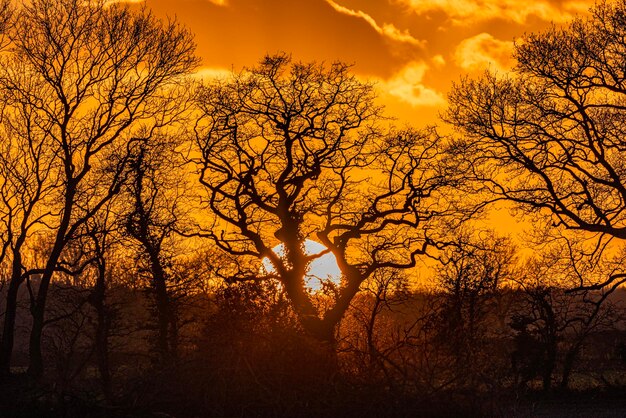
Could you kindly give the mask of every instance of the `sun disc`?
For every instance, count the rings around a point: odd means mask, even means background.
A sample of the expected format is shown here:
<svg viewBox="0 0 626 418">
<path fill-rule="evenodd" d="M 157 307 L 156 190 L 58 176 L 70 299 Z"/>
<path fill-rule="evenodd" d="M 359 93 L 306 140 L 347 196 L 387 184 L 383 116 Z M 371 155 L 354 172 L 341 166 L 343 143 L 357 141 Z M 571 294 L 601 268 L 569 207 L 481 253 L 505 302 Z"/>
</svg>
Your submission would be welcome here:
<svg viewBox="0 0 626 418">
<path fill-rule="evenodd" d="M 336 285 L 340 284 L 341 272 L 337 264 L 335 256 L 330 252 L 313 260 L 309 266 L 305 278 L 305 285 L 312 291 L 317 291 L 321 289 L 324 283 L 331 283 Z M 307 239 L 304 244 L 305 248 L 305 254 L 310 255 L 319 254 L 327 249 L 320 243 Z M 275 272 L 274 267 L 268 258 L 264 258 L 262 261 L 264 269 L 268 272 Z M 271 249 L 280 257 L 284 257 L 284 245 L 280 244 Z"/>
</svg>

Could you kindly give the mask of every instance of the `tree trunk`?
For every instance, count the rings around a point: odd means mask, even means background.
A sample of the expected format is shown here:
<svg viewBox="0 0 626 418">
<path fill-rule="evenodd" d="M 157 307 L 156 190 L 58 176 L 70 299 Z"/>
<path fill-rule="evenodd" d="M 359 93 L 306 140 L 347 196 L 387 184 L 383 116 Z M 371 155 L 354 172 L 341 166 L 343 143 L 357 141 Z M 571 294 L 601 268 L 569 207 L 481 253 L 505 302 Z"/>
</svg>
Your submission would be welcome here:
<svg viewBox="0 0 626 418">
<path fill-rule="evenodd" d="M 15 325 L 17 313 L 17 303 L 19 288 L 22 283 L 22 281 L 19 276 L 15 278 L 15 272 L 12 277 L 8 288 L 6 306 L 1 345 L 0 348 L 0 379 L 8 377 L 10 374 L 10 370 L 14 341 Z"/>
<path fill-rule="evenodd" d="M 2 339 L 0 347 L 0 379 L 5 378 L 9 376 L 14 345 L 15 327 L 17 312 L 19 289 L 24 280 L 22 273 L 22 259 L 20 251 L 25 239 L 25 235 L 20 235 L 16 241 L 15 246 L 12 251 L 13 255 L 11 277 L 7 294 L 5 317 L 3 328 Z"/>
<path fill-rule="evenodd" d="M 43 330 L 45 323 L 44 318 L 49 287 L 59 259 L 66 243 L 68 229 L 70 224 L 75 193 L 75 185 L 69 183 L 66 190 L 63 214 L 56 233 L 53 246 L 42 275 L 35 302 L 31 307 L 33 322 L 30 336 L 29 351 L 30 358 L 29 361 L 28 374 L 33 377 L 37 378 L 42 376 L 44 368 L 41 343 L 42 339 Z M 71 173 L 66 168 L 66 172 L 67 179 L 72 179 Z"/>
<path fill-rule="evenodd" d="M 368 359 L 370 372 L 371 374 L 379 363 L 378 358 L 378 352 L 375 346 L 374 341 L 374 333 L 375 329 L 376 321 L 379 311 L 379 307 L 381 303 L 380 295 L 376 293 L 376 298 L 373 306 L 371 312 L 369 320 L 366 327 L 367 341 Z"/>
<path fill-rule="evenodd" d="M 97 320 L 95 340 L 95 349 L 103 393 L 108 401 L 112 400 L 111 380 L 109 359 L 108 340 L 110 329 L 110 316 L 106 304 L 106 267 L 104 259 L 100 259 L 98 265 L 98 277 L 92 295 L 91 303 L 94 307 L 97 313 Z"/>
<path fill-rule="evenodd" d="M 582 340 L 575 344 L 567 353 L 564 360 L 563 371 L 562 378 L 560 384 L 560 389 L 567 390 L 569 385 L 569 381 L 574 365 L 574 363 L 579 353 L 582 346 Z"/>
<path fill-rule="evenodd" d="M 557 344 L 556 340 L 556 336 L 550 336 L 547 341 L 546 344 L 545 360 L 543 374 L 543 388 L 544 392 L 550 392 L 552 388 L 552 375 L 556 366 Z"/>
<path fill-rule="evenodd" d="M 42 376 L 44 369 L 42 349 L 42 336 L 45 323 L 45 310 L 47 299 L 48 290 L 53 272 L 53 267 L 47 267 L 41 279 L 37 294 L 36 300 L 31 307 L 31 312 L 33 320 L 29 343 L 29 361 L 28 374 L 33 377 L 37 378 Z M 58 255 L 54 261 L 55 265 Z"/>
<path fill-rule="evenodd" d="M 42 336 L 45 323 L 45 315 L 48 292 L 52 277 L 64 246 L 64 239 L 69 221 L 69 216 L 63 218 L 66 223 L 62 223 L 58 231 L 53 249 L 47 261 L 46 266 L 40 281 L 35 302 L 31 307 L 31 312 L 33 319 L 29 344 L 29 361 L 28 374 L 33 377 L 37 378 L 43 376 L 44 368 L 42 350 Z"/>
<path fill-rule="evenodd" d="M 551 290 L 541 292 L 540 295 L 539 304 L 542 311 L 541 315 L 545 323 L 544 335 L 545 355 L 543 369 L 543 388 L 544 392 L 549 392 L 552 388 L 552 375 L 556 367 L 558 329 L 553 307 L 550 301 Z"/>
<path fill-rule="evenodd" d="M 169 337 L 171 357 L 175 360 L 178 359 L 179 337 L 179 323 L 177 313 L 172 305 L 172 301 L 170 297 L 169 305 L 170 313 L 170 322 Z"/>
<path fill-rule="evenodd" d="M 170 337 L 169 332 L 171 321 L 171 311 L 170 300 L 167 288 L 165 271 L 158 255 L 153 249 L 147 248 L 150 252 L 152 281 L 155 294 L 157 313 L 157 326 L 158 330 L 157 341 L 157 350 L 159 353 L 161 363 L 167 363 L 173 359 L 173 353 L 170 347 Z M 176 344 L 172 341 L 172 346 Z"/>
<path fill-rule="evenodd" d="M 30 376 L 37 378 L 42 376 L 44 368 L 42 351 L 41 347 L 41 343 L 44 324 L 44 315 L 45 305 L 40 305 L 37 303 L 31 307 L 31 312 L 33 320 L 29 343 L 29 366 L 27 371 Z"/>
</svg>

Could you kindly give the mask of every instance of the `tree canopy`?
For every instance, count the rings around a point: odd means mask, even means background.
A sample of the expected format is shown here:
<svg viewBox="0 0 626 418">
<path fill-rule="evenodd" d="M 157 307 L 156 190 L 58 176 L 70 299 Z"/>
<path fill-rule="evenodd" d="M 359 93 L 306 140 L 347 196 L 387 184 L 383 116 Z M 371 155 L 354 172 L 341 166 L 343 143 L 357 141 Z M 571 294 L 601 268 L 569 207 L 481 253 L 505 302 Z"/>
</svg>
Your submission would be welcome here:
<svg viewBox="0 0 626 418">
<path fill-rule="evenodd" d="M 450 105 L 446 117 L 465 137 L 465 152 L 475 157 L 474 178 L 498 199 L 513 201 L 526 212 L 549 214 L 556 226 L 589 232 L 622 239 L 626 239 L 626 144 L 624 140 L 626 99 L 626 20 L 626 1 L 600 2 L 592 10 L 591 17 L 576 19 L 565 27 L 554 26 L 545 32 L 528 34 L 517 43 L 514 54 L 517 64 L 511 72 L 503 75 L 488 73 L 477 79 L 466 78 L 452 88 L 449 99 Z"/>
<path fill-rule="evenodd" d="M 328 339 L 362 282 L 381 268 L 411 268 L 433 242 L 428 229 L 441 210 L 441 190 L 452 182 L 438 163 L 443 144 L 430 131 L 400 130 L 388 126 L 375 99 L 373 87 L 354 78 L 345 64 L 292 63 L 287 55 L 267 56 L 258 66 L 207 85 L 199 94 L 198 105 L 203 114 L 196 127 L 196 141 L 201 157 L 196 160 L 203 184 L 208 192 L 207 204 L 217 221 L 210 235 L 221 248 L 233 254 L 269 259 L 301 318 L 303 325 L 314 333 Z M 343 276 L 336 304 L 323 315 L 316 310 L 304 286 L 304 277 L 308 264 L 328 251 L 333 252 Z M 308 238 L 321 243 L 328 249 L 318 254 L 305 254 L 304 243 Z M 284 257 L 271 249 L 280 243 L 286 248 Z"/>
<path fill-rule="evenodd" d="M 30 348 L 31 373 L 38 376 L 42 372 L 41 341 L 47 295 L 52 276 L 62 264 L 62 253 L 83 225 L 99 211 L 120 191 L 133 150 L 132 143 L 146 141 L 159 129 L 174 122 L 184 110 L 184 97 L 181 93 L 181 80 L 198 64 L 192 35 L 175 21 L 161 22 L 145 9 L 133 11 L 127 6 L 102 0 L 85 2 L 77 0 L 35 0 L 21 5 L 9 19 L 6 32 L 6 53 L 0 57 L 0 89 L 3 99 L 0 141 L 3 181 L 0 185 L 3 256 L 10 255 L 12 264 L 11 285 L 12 289 L 8 311 L 14 310 L 14 298 L 21 283 L 35 273 L 41 275 L 39 286 L 31 301 L 33 317 Z M 44 265 L 29 265 L 24 255 L 34 230 L 49 237 Z M 13 314 L 6 314 L 0 363 L 6 372 L 12 344 Z"/>
</svg>

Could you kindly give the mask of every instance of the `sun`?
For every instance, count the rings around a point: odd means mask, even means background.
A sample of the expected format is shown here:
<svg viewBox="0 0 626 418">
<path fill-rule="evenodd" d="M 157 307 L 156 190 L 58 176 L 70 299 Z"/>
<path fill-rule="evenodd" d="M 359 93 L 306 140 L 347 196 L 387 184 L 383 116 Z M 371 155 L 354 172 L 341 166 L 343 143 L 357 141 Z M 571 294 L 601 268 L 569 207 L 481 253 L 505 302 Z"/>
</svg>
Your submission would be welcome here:
<svg viewBox="0 0 626 418">
<path fill-rule="evenodd" d="M 305 278 L 305 286 L 313 292 L 320 290 L 324 283 L 332 283 L 338 285 L 341 279 L 341 272 L 337 264 L 335 256 L 331 253 L 327 253 L 317 258 L 310 263 Z M 320 254 L 328 248 L 315 241 L 307 239 L 304 243 L 305 252 L 308 255 Z M 268 272 L 274 272 L 274 267 L 267 257 L 262 260 L 264 269 Z M 284 247 L 282 243 L 271 249 L 280 257 L 284 256 Z"/>
</svg>

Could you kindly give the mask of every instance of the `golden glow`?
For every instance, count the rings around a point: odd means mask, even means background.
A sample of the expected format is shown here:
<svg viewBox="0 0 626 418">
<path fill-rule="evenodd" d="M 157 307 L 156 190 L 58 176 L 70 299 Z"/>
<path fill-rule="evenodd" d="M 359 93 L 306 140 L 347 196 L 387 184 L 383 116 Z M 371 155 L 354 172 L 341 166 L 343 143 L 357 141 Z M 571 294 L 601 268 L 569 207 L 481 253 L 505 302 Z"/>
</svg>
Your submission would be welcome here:
<svg viewBox="0 0 626 418">
<path fill-rule="evenodd" d="M 203 64 L 199 75 L 204 78 L 252 66 L 267 53 L 284 51 L 292 54 L 295 60 L 332 62 L 338 60 L 354 64 L 354 72 L 361 77 L 376 82 L 381 101 L 387 106 L 389 113 L 403 122 L 419 125 L 438 123 L 438 115 L 445 105 L 445 98 L 452 82 L 463 74 L 482 72 L 486 67 L 500 71 L 510 68 L 513 40 L 525 33 L 546 29 L 553 22 L 558 24 L 567 21 L 577 14 L 585 14 L 594 0 L 541 0 L 530 2 L 511 0 L 305 0 L 298 1 L 278 0 L 147 0 L 146 5 L 160 16 L 174 16 L 194 32 Z"/>
</svg>

